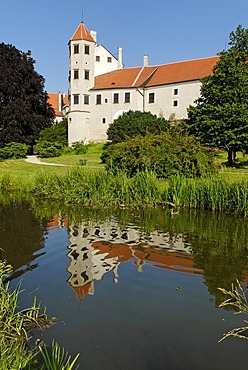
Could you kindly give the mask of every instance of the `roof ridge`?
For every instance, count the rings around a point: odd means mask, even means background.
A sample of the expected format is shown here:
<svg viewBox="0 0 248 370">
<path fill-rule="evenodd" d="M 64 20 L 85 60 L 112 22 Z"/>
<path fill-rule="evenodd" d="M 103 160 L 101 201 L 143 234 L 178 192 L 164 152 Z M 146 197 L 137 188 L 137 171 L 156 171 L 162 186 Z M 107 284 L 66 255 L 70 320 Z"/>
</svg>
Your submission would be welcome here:
<svg viewBox="0 0 248 370">
<path fill-rule="evenodd" d="M 131 85 L 132 87 L 135 86 L 135 85 L 139 78 L 145 67 L 143 67 L 145 66 L 141 67 L 135 79 L 134 80 L 133 84 Z"/>
</svg>

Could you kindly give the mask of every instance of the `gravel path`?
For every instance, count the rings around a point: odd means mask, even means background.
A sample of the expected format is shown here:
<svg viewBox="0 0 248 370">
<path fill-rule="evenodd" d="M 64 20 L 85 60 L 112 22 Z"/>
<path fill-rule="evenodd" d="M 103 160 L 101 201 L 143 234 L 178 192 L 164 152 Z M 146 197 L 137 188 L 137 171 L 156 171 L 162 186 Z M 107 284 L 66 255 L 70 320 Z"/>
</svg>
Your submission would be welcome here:
<svg viewBox="0 0 248 370">
<path fill-rule="evenodd" d="M 42 165 L 57 166 L 69 166 L 64 164 L 59 164 L 44 162 L 40 161 L 40 159 L 35 155 L 29 155 L 31 156 L 27 156 L 25 160 L 26 162 L 36 164 Z"/>
</svg>

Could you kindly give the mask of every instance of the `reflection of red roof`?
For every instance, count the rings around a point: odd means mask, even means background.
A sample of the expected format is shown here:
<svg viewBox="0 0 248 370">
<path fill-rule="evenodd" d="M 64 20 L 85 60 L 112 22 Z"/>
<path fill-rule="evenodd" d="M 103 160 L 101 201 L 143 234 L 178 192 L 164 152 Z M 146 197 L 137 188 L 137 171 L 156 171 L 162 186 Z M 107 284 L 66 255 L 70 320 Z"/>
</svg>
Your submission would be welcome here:
<svg viewBox="0 0 248 370">
<path fill-rule="evenodd" d="M 91 281 L 86 284 L 85 285 L 76 287 L 71 285 L 72 284 L 69 284 L 72 288 L 73 289 L 76 291 L 77 297 L 80 300 L 82 300 L 86 294 L 88 294 L 90 290 L 92 285 L 92 281 Z"/>
<path fill-rule="evenodd" d="M 60 226 L 61 226 L 61 222 L 62 222 L 62 226 L 64 227 L 68 227 L 68 219 L 65 219 L 61 220 L 61 218 L 58 212 L 57 214 L 55 214 L 50 222 L 48 222 L 47 226 L 53 229 L 55 229 Z"/>
<path fill-rule="evenodd" d="M 97 254 L 104 254 L 108 253 L 107 258 L 119 257 L 118 262 L 125 262 L 131 260 L 132 258 L 136 258 L 135 264 L 142 264 L 147 261 L 152 263 L 152 266 L 161 268 L 183 272 L 192 273 L 203 274 L 203 270 L 194 267 L 194 256 L 192 255 L 184 254 L 176 251 L 174 252 L 163 249 L 155 249 L 155 246 L 141 246 L 140 244 L 135 246 L 129 246 L 125 244 L 120 244 L 108 242 L 109 243 L 99 241 L 92 243 L 92 247 L 97 250 L 98 250 Z"/>
<path fill-rule="evenodd" d="M 125 68 L 107 73 L 96 77 L 94 89 L 99 89 L 132 88 L 132 87 L 137 88 L 142 86 L 147 87 L 151 87 L 160 85 L 164 85 L 172 83 L 177 83 L 189 81 L 199 80 L 204 77 L 212 74 L 213 68 L 219 59 L 219 56 L 213 57 L 179 62 L 156 66 L 146 67 Z"/>
</svg>

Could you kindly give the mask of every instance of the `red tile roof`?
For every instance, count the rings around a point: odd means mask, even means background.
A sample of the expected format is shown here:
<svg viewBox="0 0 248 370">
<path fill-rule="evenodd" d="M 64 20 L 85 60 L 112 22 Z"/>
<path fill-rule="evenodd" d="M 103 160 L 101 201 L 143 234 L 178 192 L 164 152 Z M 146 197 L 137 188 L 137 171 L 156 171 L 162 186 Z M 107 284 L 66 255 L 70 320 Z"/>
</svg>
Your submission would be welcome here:
<svg viewBox="0 0 248 370">
<path fill-rule="evenodd" d="M 114 71 L 98 76 L 95 79 L 95 84 L 94 89 L 103 89 L 126 88 L 131 87 L 135 81 L 141 69 L 142 68 L 138 67 L 136 68 L 127 68 Z"/>
<path fill-rule="evenodd" d="M 189 81 L 198 80 L 208 75 L 212 74 L 212 70 L 219 58 L 220 57 L 213 57 L 179 62 L 157 66 L 149 67 L 126 68 L 118 70 L 95 77 L 95 84 L 94 89 L 110 89 L 140 87 L 142 86 L 149 87 Z"/>
<path fill-rule="evenodd" d="M 93 38 L 90 34 L 90 33 L 85 25 L 81 22 L 77 29 L 73 35 L 71 39 L 72 40 L 74 41 L 79 40 L 84 40 L 92 42 L 95 42 Z"/>
<path fill-rule="evenodd" d="M 212 75 L 212 70 L 219 58 L 220 57 L 213 57 L 200 59 L 173 63 L 159 66 L 156 72 L 146 86 L 148 87 L 173 83 L 184 82 L 189 81 L 198 80 L 208 75 Z"/>
<path fill-rule="evenodd" d="M 57 93 L 47 93 L 48 97 L 48 101 L 50 105 L 51 105 L 54 110 L 55 114 L 56 117 L 62 116 L 62 112 L 59 109 L 59 94 Z M 67 104 L 68 104 L 68 97 L 66 94 L 65 97 L 63 99 L 63 106 Z"/>
</svg>

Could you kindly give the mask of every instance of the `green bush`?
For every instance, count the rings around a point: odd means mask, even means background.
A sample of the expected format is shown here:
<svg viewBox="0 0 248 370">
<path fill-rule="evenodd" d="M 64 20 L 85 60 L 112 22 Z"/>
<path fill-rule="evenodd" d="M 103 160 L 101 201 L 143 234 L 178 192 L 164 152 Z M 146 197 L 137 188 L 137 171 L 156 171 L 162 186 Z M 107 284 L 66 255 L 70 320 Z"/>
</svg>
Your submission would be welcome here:
<svg viewBox="0 0 248 370">
<path fill-rule="evenodd" d="M 108 139 L 113 143 L 117 143 L 122 142 L 139 135 L 144 136 L 148 133 L 154 133 L 158 134 L 168 129 L 170 124 L 164 118 L 160 118 L 148 112 L 132 111 L 128 111 L 119 117 L 115 120 L 110 125 L 107 131 Z"/>
<path fill-rule="evenodd" d="M 27 154 L 29 147 L 29 146 L 23 143 L 12 142 L 7 144 L 2 148 L 0 150 L 0 158 L 3 159 L 14 159 L 25 158 Z"/>
<path fill-rule="evenodd" d="M 72 148 L 75 154 L 77 155 L 82 154 L 86 154 L 86 153 L 88 149 L 88 145 L 86 145 L 82 142 L 75 142 L 72 144 Z"/>
<path fill-rule="evenodd" d="M 107 170 L 111 170 L 115 173 L 120 169 L 125 171 L 130 176 L 134 176 L 138 171 L 151 170 L 160 178 L 167 178 L 172 175 L 179 174 L 188 177 L 198 177 L 207 175 L 215 172 L 215 167 L 213 163 L 213 157 L 210 152 L 199 144 L 195 137 L 180 133 L 167 131 L 159 135 L 149 134 L 143 137 L 139 136 L 122 143 L 113 144 L 109 144 L 105 146 L 103 154 L 101 158 L 106 165 Z"/>
<path fill-rule="evenodd" d="M 55 124 L 45 129 L 40 132 L 38 141 L 45 141 L 55 143 L 59 143 L 63 146 L 67 146 L 68 144 L 68 121 L 65 117 L 62 121 Z"/>
<path fill-rule="evenodd" d="M 37 141 L 37 143 L 34 147 L 34 150 L 38 153 L 39 157 L 44 158 L 53 157 L 57 157 L 61 155 L 63 151 L 63 144 L 59 142 L 38 141 Z"/>
</svg>

